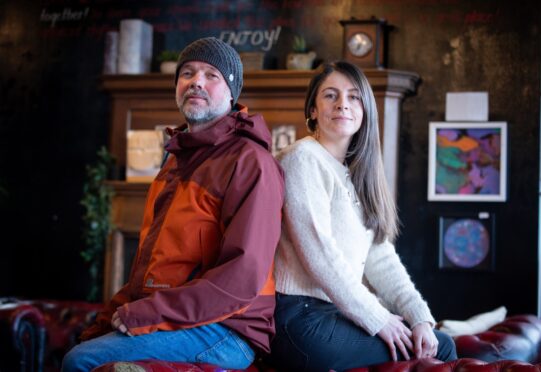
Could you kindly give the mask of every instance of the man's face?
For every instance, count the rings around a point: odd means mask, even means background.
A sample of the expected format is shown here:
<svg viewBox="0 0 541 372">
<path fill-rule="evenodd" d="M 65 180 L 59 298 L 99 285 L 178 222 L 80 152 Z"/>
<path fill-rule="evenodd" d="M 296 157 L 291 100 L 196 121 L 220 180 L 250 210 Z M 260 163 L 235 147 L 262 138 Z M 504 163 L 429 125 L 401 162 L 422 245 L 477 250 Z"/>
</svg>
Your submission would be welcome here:
<svg viewBox="0 0 541 372">
<path fill-rule="evenodd" d="M 176 88 L 176 99 L 177 105 L 191 127 L 190 130 L 197 130 L 198 127 L 209 127 L 201 124 L 211 124 L 230 112 L 231 108 L 232 95 L 228 86 L 219 70 L 207 63 L 196 61 L 189 61 L 182 66 L 180 70 Z"/>
</svg>

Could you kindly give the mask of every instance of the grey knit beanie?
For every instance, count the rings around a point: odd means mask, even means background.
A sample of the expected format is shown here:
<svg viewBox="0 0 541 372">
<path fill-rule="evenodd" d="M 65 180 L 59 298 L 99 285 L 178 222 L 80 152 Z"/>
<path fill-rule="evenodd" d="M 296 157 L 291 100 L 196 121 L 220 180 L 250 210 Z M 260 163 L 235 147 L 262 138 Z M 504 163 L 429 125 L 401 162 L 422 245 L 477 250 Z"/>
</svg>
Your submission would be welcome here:
<svg viewBox="0 0 541 372">
<path fill-rule="evenodd" d="M 190 44 L 180 53 L 177 65 L 175 77 L 175 86 L 179 77 L 179 71 L 183 64 L 189 61 L 200 61 L 205 62 L 213 66 L 219 70 L 224 78 L 230 89 L 233 100 L 233 106 L 237 101 L 243 85 L 243 66 L 239 54 L 228 44 L 214 37 L 207 37 L 195 41 Z"/>
</svg>

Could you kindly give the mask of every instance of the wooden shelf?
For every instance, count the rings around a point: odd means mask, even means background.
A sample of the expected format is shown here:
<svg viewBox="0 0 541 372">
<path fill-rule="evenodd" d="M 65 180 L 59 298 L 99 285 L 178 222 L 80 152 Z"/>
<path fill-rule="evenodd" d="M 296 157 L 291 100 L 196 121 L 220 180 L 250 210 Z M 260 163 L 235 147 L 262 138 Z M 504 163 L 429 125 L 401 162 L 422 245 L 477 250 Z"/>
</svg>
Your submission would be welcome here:
<svg viewBox="0 0 541 372">
<path fill-rule="evenodd" d="M 305 92 L 309 82 L 314 74 L 314 70 L 261 70 L 257 71 L 249 71 L 244 74 L 244 80 L 243 93 L 260 90 L 276 90 L 281 91 L 285 89 L 294 90 Z M 114 93 L 143 91 L 147 93 L 152 92 L 174 93 L 174 74 L 150 73 L 148 74 L 127 74 L 105 75 L 101 76 L 101 85 L 104 90 Z M 415 86 L 419 79 L 418 75 L 414 73 L 396 70 L 382 69 L 365 69 L 364 71 L 374 91 L 378 91 L 382 88 L 406 94 L 415 93 Z"/>
<path fill-rule="evenodd" d="M 101 79 L 101 88 L 110 94 L 112 106 L 109 148 L 121 167 L 126 165 L 126 134 L 128 129 L 152 129 L 157 125 L 169 125 L 174 126 L 182 124 L 183 119 L 176 106 L 174 95 L 174 79 L 172 74 L 151 73 L 136 75 L 104 75 Z M 304 108 L 305 93 L 314 70 L 299 71 L 291 70 L 262 70 L 245 72 L 244 85 L 239 102 L 247 106 L 251 112 L 261 113 L 270 127 L 283 124 L 294 125 L 297 129 L 297 137 L 300 138 L 308 134 L 305 127 Z M 365 72 L 373 89 L 380 114 L 380 125 L 382 140 L 385 132 L 385 116 L 387 112 L 388 98 L 401 100 L 405 96 L 415 93 L 416 85 L 419 79 L 417 74 L 403 71 L 379 69 L 367 69 Z"/>
</svg>

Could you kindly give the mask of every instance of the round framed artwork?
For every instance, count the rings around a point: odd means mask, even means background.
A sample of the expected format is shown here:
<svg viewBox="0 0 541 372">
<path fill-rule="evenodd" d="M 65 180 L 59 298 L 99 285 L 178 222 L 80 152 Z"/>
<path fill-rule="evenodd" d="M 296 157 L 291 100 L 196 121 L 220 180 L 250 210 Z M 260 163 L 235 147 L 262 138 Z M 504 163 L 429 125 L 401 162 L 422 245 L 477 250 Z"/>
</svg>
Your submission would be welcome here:
<svg viewBox="0 0 541 372">
<path fill-rule="evenodd" d="M 478 270 L 493 270 L 494 266 L 494 216 L 486 212 L 481 212 L 476 214 L 455 216 L 444 216 L 440 217 L 439 267 L 445 269 Z"/>
</svg>

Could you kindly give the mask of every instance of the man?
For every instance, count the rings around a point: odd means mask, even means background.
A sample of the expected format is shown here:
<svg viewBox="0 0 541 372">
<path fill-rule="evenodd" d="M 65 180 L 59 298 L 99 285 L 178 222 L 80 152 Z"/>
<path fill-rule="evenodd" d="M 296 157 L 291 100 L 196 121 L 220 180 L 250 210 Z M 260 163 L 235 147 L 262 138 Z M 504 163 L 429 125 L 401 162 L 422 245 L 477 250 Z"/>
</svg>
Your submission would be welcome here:
<svg viewBox="0 0 541 372">
<path fill-rule="evenodd" d="M 270 134 L 261 116 L 248 116 L 246 108 L 237 103 L 243 81 L 242 66 L 239 56 L 232 47 L 215 38 L 204 38 L 191 43 L 180 53 L 175 78 L 177 103 L 188 124 L 170 131 L 171 139 L 166 146 L 169 157 L 149 189 L 140 237 L 140 242 L 128 282 L 113 298 L 105 311 L 99 314 L 95 324 L 82 334 L 84 342 L 74 348 L 64 359 L 62 371 L 86 371 L 110 361 L 126 361 L 152 358 L 171 361 L 201 362 L 219 365 L 224 368 L 243 369 L 252 363 L 256 349 L 269 352 L 270 339 L 274 333 L 274 283 L 272 277 L 272 263 L 280 232 L 281 207 L 284 193 L 282 171 L 270 154 Z"/>
</svg>

